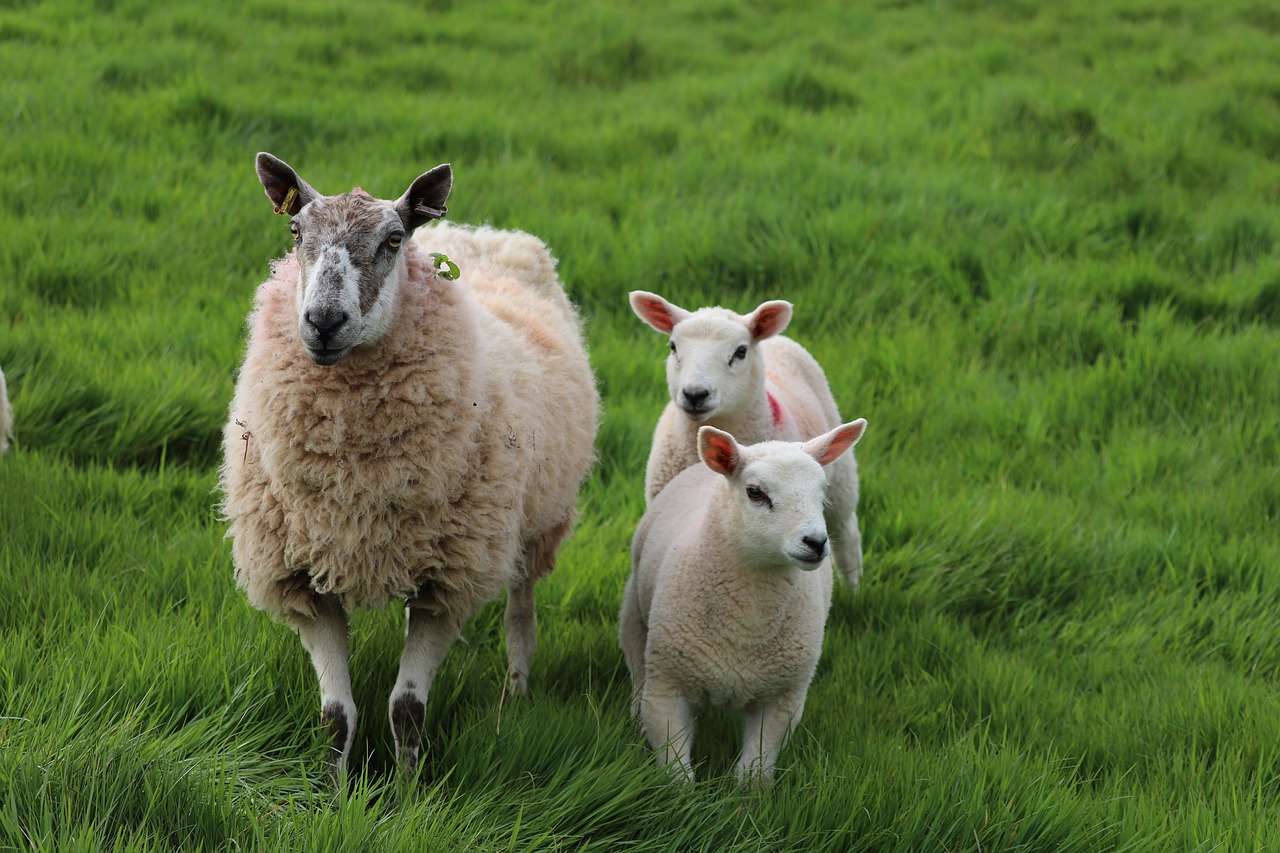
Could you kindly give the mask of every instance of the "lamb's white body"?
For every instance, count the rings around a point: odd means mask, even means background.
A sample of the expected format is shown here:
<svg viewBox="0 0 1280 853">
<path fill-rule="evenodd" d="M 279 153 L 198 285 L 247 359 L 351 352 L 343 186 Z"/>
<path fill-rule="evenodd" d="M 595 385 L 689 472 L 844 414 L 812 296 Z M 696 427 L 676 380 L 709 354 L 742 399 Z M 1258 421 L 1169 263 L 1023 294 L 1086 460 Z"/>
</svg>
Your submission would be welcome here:
<svg viewBox="0 0 1280 853">
<path fill-rule="evenodd" d="M 706 307 L 690 312 L 652 293 L 632 292 L 630 301 L 637 315 L 654 329 L 669 336 L 672 349 L 667 362 L 669 401 L 658 420 L 646 468 L 645 495 L 650 502 L 677 474 L 698 462 L 697 436 L 700 426 L 709 425 L 728 432 L 747 445 L 768 440 L 803 441 L 834 428 L 842 420 L 822 367 L 803 346 L 781 335 L 792 317 L 792 305 L 784 301 L 768 301 L 746 316 L 718 307 Z M 859 494 L 857 465 L 851 455 L 836 462 L 831 471 L 826 516 L 838 571 L 850 582 L 857 585 L 862 569 L 861 535 L 856 512 Z"/>
<path fill-rule="evenodd" d="M 510 685 L 524 691 L 534 644 L 533 585 L 553 567 L 558 547 L 571 528 L 578 490 L 594 458 L 598 398 L 576 313 L 558 282 L 554 259 L 540 241 L 526 233 L 441 225 L 409 235 L 427 219 L 412 212 L 422 206 L 439 216 L 451 178 L 446 166 L 423 176 L 395 206 L 360 193 L 321 198 L 279 160 L 260 154 L 259 172 L 270 198 L 293 217 L 298 249 L 275 266 L 249 319 L 250 340 L 225 431 L 222 479 L 238 583 L 253 604 L 294 627 L 311 656 L 320 681 L 322 718 L 331 728 L 339 769 L 345 764 L 357 721 L 347 661 L 347 612 L 399 600 L 409 602 L 407 639 L 389 709 L 400 761 L 411 771 L 418 762 L 427 697 L 436 669 L 466 621 L 480 606 L 509 590 L 506 620 Z M 426 251 L 444 252 L 463 272 L 458 282 L 440 276 Z"/>
<path fill-rule="evenodd" d="M 0 369 L 0 454 L 8 451 L 8 442 L 12 435 L 12 415 L 4 374 Z"/>
<path fill-rule="evenodd" d="M 822 507 L 828 466 L 859 438 L 866 424 L 860 419 L 803 444 L 771 441 L 743 448 L 728 434 L 705 426 L 700 432 L 704 462 L 679 473 L 651 503 L 632 540 L 632 573 L 624 590 L 619 636 L 633 683 L 633 711 L 663 763 L 692 779 L 691 751 L 695 707 L 726 706 L 744 711 L 746 723 L 738 774 L 770 781 L 778 754 L 801 715 L 819 656 L 831 598 L 832 576 Z"/>
</svg>

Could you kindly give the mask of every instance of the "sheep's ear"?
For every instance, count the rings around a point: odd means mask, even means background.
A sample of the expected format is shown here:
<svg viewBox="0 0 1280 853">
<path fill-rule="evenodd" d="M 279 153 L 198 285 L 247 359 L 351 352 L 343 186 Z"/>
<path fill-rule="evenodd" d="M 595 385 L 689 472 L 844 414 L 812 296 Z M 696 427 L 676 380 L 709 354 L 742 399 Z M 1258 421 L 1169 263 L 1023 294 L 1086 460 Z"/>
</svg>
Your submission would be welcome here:
<svg viewBox="0 0 1280 853">
<path fill-rule="evenodd" d="M 704 463 L 712 470 L 727 477 L 735 475 L 741 464 L 741 456 L 737 442 L 731 434 L 710 426 L 702 426 L 698 433 L 698 452 Z"/>
<path fill-rule="evenodd" d="M 643 291 L 632 291 L 629 296 L 631 306 L 639 318 L 656 330 L 664 334 L 670 334 L 675 325 L 689 317 L 691 313 L 655 294 Z"/>
<path fill-rule="evenodd" d="M 762 304 L 745 319 L 753 341 L 759 341 L 773 336 L 782 332 L 788 325 L 792 317 L 793 307 L 791 303 L 780 300 L 774 300 Z"/>
<path fill-rule="evenodd" d="M 862 436 L 867 424 L 865 419 L 860 418 L 852 422 L 844 424 L 825 434 L 810 440 L 803 445 L 803 450 L 817 460 L 821 465 L 826 466 L 833 462 L 854 445 Z"/>
<path fill-rule="evenodd" d="M 412 231 L 429 221 L 443 217 L 447 214 L 446 200 L 450 193 L 452 185 L 452 172 L 450 164 L 441 164 L 418 177 L 395 204 L 395 208 L 408 231 Z"/>
<path fill-rule="evenodd" d="M 290 215 L 296 214 L 302 207 L 319 197 L 318 193 L 297 174 L 295 170 L 283 161 L 267 152 L 259 152 L 256 157 L 256 170 L 260 181 L 277 214 Z"/>
</svg>

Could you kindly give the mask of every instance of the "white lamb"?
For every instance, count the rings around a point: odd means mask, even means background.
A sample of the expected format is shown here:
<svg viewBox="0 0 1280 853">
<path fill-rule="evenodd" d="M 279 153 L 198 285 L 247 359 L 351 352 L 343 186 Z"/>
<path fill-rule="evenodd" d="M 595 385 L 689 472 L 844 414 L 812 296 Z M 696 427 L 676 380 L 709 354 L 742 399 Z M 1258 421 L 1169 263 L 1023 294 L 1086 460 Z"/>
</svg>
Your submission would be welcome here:
<svg viewBox="0 0 1280 853">
<path fill-rule="evenodd" d="M 0 454 L 7 453 L 9 441 L 12 436 L 12 415 L 4 374 L 0 369 Z"/>
<path fill-rule="evenodd" d="M 378 200 L 361 191 L 322 197 L 283 162 L 265 152 L 257 156 L 257 173 L 277 212 L 288 214 L 296 249 L 274 265 L 248 320 L 249 342 L 225 430 L 221 480 L 238 584 L 253 604 L 296 629 L 319 677 L 322 717 L 332 738 L 334 768 L 342 774 L 353 740 L 357 718 L 348 665 L 347 613 L 407 600 L 407 638 L 389 708 L 399 763 L 409 773 L 418 766 L 428 694 L 438 666 L 473 612 L 508 589 L 505 618 L 510 686 L 524 692 L 535 641 L 533 583 L 552 570 L 558 549 L 572 527 L 578 490 L 593 463 L 599 401 L 577 314 L 556 278 L 555 260 L 540 240 L 521 232 L 439 225 L 410 238 L 417 227 L 443 215 L 453 176 L 446 164 L 422 174 L 397 202 Z M 443 252 L 464 277 L 449 281 L 450 264 L 427 251 Z"/>
<path fill-rule="evenodd" d="M 678 474 L 652 502 L 637 529 L 632 544 L 632 573 L 624 589 L 619 638 L 633 682 L 633 712 L 662 762 L 690 781 L 694 777 L 690 760 L 695 707 L 709 705 L 739 708 L 746 714 L 743 747 L 736 767 L 739 778 L 770 782 L 779 752 L 800 717 L 820 653 L 832 585 L 827 534 L 822 510 L 827 481 L 825 470 L 860 439 L 867 422 L 860 418 L 804 443 L 770 441 L 743 447 L 728 433 L 704 425 L 697 434 L 702 462 Z"/>
<path fill-rule="evenodd" d="M 632 308 L 644 322 L 670 338 L 667 374 L 670 400 L 659 419 L 647 464 L 645 486 L 646 499 L 650 502 L 675 475 L 698 462 L 697 433 L 701 425 L 715 426 L 749 445 L 770 439 L 804 441 L 843 423 L 821 366 L 801 345 L 781 335 L 792 318 L 792 305 L 785 301 L 766 301 L 746 317 L 720 307 L 706 307 L 690 312 L 652 293 L 637 290 L 629 295 Z M 826 514 L 837 568 L 850 583 L 856 585 L 862 573 L 861 536 L 856 512 L 859 494 L 858 471 L 852 454 L 833 465 Z"/>
</svg>

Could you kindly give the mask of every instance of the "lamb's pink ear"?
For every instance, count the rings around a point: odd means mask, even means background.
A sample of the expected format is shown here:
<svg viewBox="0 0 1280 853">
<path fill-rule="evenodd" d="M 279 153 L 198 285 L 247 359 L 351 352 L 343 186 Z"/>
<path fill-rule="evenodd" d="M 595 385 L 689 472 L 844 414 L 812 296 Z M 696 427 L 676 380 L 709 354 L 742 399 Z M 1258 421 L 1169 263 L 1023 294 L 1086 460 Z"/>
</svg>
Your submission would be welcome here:
<svg viewBox="0 0 1280 853">
<path fill-rule="evenodd" d="M 742 461 L 737 442 L 731 434 L 710 426 L 702 426 L 698 432 L 698 452 L 704 463 L 712 470 L 724 476 L 731 476 L 736 473 Z"/>
<path fill-rule="evenodd" d="M 418 177 L 395 204 L 395 208 L 406 228 L 410 232 L 429 221 L 443 217 L 447 214 L 446 200 L 450 193 L 452 184 L 452 172 L 450 164 L 441 164 Z"/>
<path fill-rule="evenodd" d="M 664 334 L 670 334 L 675 325 L 690 316 L 690 312 L 665 300 L 661 296 L 643 291 L 632 291 L 629 296 L 631 306 L 639 318 L 656 330 Z"/>
<path fill-rule="evenodd" d="M 274 207 L 275 213 L 293 216 L 304 206 L 320 196 L 311 186 L 298 176 L 295 170 L 286 163 L 267 152 L 261 152 L 256 155 L 255 165 L 258 177 Z"/>
<path fill-rule="evenodd" d="M 762 304 L 746 318 L 748 328 L 754 341 L 759 341 L 781 333 L 788 325 L 792 317 L 793 307 L 791 303 L 780 300 L 774 300 Z"/>
<path fill-rule="evenodd" d="M 822 466 L 827 466 L 856 444 L 863 434 L 867 424 L 865 419 L 860 418 L 852 422 L 844 424 L 825 434 L 810 440 L 803 445 L 803 450 L 815 458 Z"/>
</svg>

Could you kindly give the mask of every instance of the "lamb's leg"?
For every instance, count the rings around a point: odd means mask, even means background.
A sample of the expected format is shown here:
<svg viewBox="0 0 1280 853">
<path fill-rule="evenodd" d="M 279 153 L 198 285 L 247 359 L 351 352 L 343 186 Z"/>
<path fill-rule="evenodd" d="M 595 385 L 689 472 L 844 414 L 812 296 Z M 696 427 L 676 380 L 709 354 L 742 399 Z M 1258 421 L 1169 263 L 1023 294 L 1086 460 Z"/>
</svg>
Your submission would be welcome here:
<svg viewBox="0 0 1280 853">
<path fill-rule="evenodd" d="M 509 589 L 504 624 L 509 664 L 508 683 L 512 692 L 522 695 L 527 693 L 531 662 L 536 646 L 536 615 L 534 589 L 536 582 L 553 570 L 559 546 L 571 529 L 572 519 L 567 518 L 534 540 L 526 543 L 522 579 Z"/>
<path fill-rule="evenodd" d="M 298 615 L 291 618 L 290 623 L 297 632 L 304 647 L 310 655 L 319 680 L 323 724 L 328 727 L 332 750 L 331 765 L 339 779 L 343 776 L 354 737 L 357 715 L 352 693 L 349 669 L 346 615 L 335 595 L 316 596 L 316 615 L 313 620 Z"/>
<path fill-rule="evenodd" d="M 408 610 L 405 646 L 401 658 L 398 677 L 389 702 L 389 715 L 395 741 L 397 758 L 403 771 L 408 775 L 416 772 L 421 752 L 426 708 L 430 688 L 439 665 L 458 636 L 459 630 L 455 623 L 447 617 L 409 606 Z"/>
<path fill-rule="evenodd" d="M 660 765 L 667 767 L 679 778 L 692 782 L 694 777 L 691 759 L 691 751 L 695 725 L 692 704 L 680 690 L 650 676 L 646 678 L 640 701 L 641 717 L 643 727 L 650 746 L 659 752 L 658 758 Z"/>
<path fill-rule="evenodd" d="M 770 701 L 753 706 L 747 710 L 743 747 L 736 769 L 738 780 L 743 783 L 755 780 L 766 785 L 772 781 L 775 765 L 782 748 L 802 715 L 807 689 L 801 689 L 783 694 Z"/>
<path fill-rule="evenodd" d="M 862 557 L 861 538 L 858 519 L 855 511 L 849 511 L 846 517 L 829 520 L 828 526 L 832 533 L 832 544 L 837 566 L 840 573 L 853 587 L 857 588 L 862 571 Z"/>
<path fill-rule="evenodd" d="M 634 588 L 635 577 L 633 574 L 628 580 L 623 593 L 623 604 L 619 619 L 619 632 L 620 642 L 631 678 L 633 690 L 631 708 L 632 717 L 639 719 L 641 710 L 641 697 L 645 680 L 645 670 L 644 659 L 647 642 L 647 626 L 642 615 L 639 600 Z"/>
</svg>

